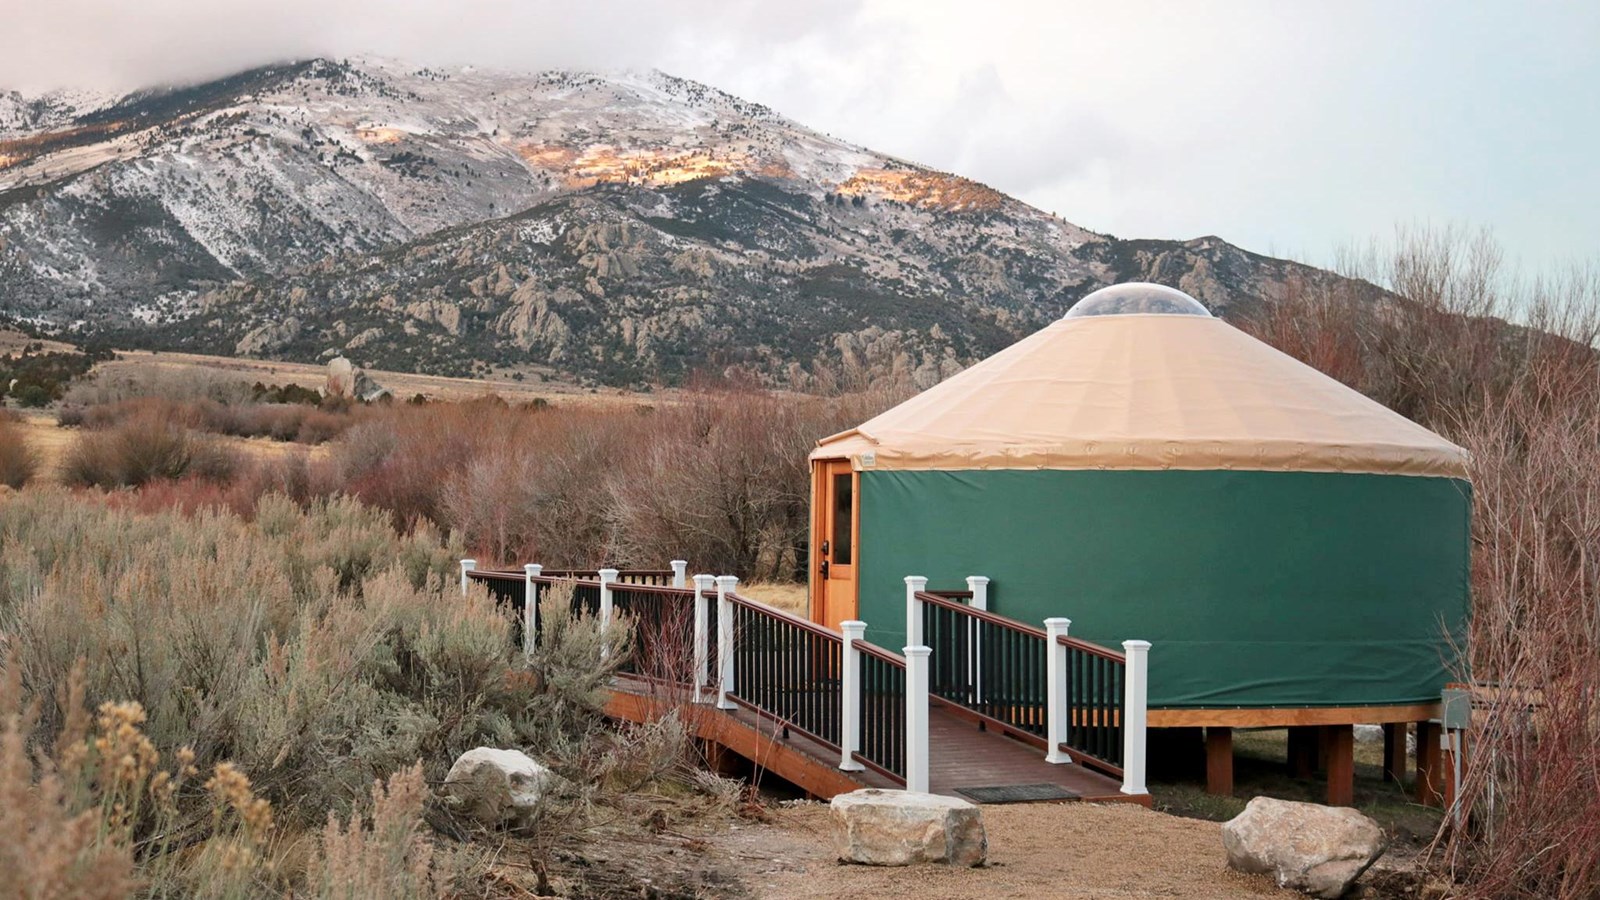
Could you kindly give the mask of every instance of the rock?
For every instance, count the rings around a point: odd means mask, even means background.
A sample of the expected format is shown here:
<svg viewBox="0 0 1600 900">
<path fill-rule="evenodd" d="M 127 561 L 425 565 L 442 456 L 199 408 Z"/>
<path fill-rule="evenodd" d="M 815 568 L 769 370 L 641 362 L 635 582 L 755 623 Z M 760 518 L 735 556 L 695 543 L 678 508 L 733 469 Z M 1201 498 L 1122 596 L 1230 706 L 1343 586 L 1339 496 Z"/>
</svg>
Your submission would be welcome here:
<svg viewBox="0 0 1600 900">
<path fill-rule="evenodd" d="M 347 397 L 353 395 L 355 383 L 355 368 L 351 361 L 341 355 L 329 361 L 325 383 L 325 393 L 329 396 L 342 396 Z"/>
<path fill-rule="evenodd" d="M 279 350 L 299 337 L 302 329 L 302 324 L 298 318 L 290 317 L 278 322 L 261 325 L 249 331 L 237 341 L 234 349 L 237 355 L 246 356 L 269 353 Z"/>
<path fill-rule="evenodd" d="M 457 811 L 485 825 L 497 826 L 522 820 L 530 815 L 546 793 L 559 786 L 561 778 L 520 751 L 480 747 L 462 754 L 454 763 L 445 780 L 441 794 Z"/>
<path fill-rule="evenodd" d="M 840 861 L 881 866 L 903 866 L 912 864 L 941 862 L 956 866 L 978 866 L 986 860 L 987 843 L 980 808 L 962 799 L 895 790 L 864 789 L 836 796 L 831 802 L 834 837 Z"/>
<path fill-rule="evenodd" d="M 1383 741 L 1383 729 L 1382 725 L 1364 724 L 1353 725 L 1354 742 L 1364 744 L 1378 743 Z"/>
<path fill-rule="evenodd" d="M 1243 813 L 1223 825 L 1222 834 L 1230 866 L 1243 872 L 1273 874 L 1279 885 L 1323 898 L 1342 897 L 1358 877 L 1385 851 L 1383 831 L 1373 820 L 1352 809 L 1258 797 L 1251 800 Z"/>
</svg>

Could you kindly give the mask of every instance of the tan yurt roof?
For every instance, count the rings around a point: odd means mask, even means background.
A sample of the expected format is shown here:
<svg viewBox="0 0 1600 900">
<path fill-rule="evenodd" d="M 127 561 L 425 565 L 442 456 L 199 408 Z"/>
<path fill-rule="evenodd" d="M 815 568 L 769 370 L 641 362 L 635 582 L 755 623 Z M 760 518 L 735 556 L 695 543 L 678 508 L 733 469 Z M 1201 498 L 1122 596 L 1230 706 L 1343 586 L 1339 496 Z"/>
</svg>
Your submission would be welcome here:
<svg viewBox="0 0 1600 900">
<path fill-rule="evenodd" d="M 1121 285 L 1091 294 L 1060 321 L 857 427 L 820 441 L 811 459 L 850 458 L 857 469 L 1155 469 L 1349 472 L 1466 477 L 1466 451 L 1335 380 L 1213 317 L 1185 294 L 1151 285 Z M 1098 295 L 1143 288 L 1138 302 L 1107 303 Z M 1171 303 L 1157 291 L 1182 299 Z"/>
</svg>

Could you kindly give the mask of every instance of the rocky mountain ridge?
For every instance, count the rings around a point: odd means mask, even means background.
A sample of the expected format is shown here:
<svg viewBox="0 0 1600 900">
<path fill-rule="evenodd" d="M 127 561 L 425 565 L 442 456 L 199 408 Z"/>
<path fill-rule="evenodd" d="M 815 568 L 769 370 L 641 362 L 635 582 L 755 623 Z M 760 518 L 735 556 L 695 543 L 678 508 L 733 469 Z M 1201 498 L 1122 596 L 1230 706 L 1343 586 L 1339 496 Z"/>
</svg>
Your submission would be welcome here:
<svg viewBox="0 0 1600 900">
<path fill-rule="evenodd" d="M 47 330 L 101 336 L 120 344 L 313 360 L 344 352 L 374 366 L 459 375 L 496 367 L 545 366 L 612 384 L 673 383 L 693 372 L 740 367 L 778 383 L 805 387 L 868 380 L 895 372 L 933 381 L 1056 318 L 1083 293 L 1113 281 L 1143 278 L 1174 284 L 1228 316 L 1331 274 L 1249 253 L 1213 237 L 1184 242 L 1120 240 L 1080 228 L 973 181 L 838 141 L 719 90 L 659 73 L 443 71 L 380 60 L 313 60 L 259 68 L 203 84 L 110 98 L 0 94 L 0 313 Z"/>
</svg>

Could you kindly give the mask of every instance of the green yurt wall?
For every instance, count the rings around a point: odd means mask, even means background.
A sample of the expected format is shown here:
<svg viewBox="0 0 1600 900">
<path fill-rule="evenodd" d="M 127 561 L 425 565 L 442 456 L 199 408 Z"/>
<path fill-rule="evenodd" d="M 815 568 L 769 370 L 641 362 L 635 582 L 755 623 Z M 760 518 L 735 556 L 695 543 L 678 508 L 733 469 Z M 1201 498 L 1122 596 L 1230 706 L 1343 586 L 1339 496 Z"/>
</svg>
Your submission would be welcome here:
<svg viewBox="0 0 1600 900">
<path fill-rule="evenodd" d="M 1470 488 L 1463 480 L 1431 477 L 1293 472 L 999 470 L 995 471 L 887 471 L 862 473 L 859 616 L 869 624 L 868 640 L 898 649 L 904 644 L 905 575 L 926 575 L 932 588 L 961 589 L 967 575 L 989 575 L 991 610 L 1039 627 L 1046 616 L 1068 616 L 1075 636 L 1113 647 L 1130 638 L 1152 641 L 1150 703 L 1159 707 L 1293 707 L 1395 704 L 1432 701 L 1452 675 L 1446 631 L 1459 639 L 1467 616 Z"/>
</svg>

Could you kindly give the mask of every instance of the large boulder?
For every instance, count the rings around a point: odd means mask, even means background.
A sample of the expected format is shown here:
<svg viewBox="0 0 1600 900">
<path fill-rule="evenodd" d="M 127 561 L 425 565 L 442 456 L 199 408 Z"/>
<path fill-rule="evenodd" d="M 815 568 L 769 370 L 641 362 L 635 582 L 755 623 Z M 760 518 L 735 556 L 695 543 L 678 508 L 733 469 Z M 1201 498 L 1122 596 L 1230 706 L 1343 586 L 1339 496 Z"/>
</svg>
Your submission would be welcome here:
<svg viewBox="0 0 1600 900">
<path fill-rule="evenodd" d="M 481 747 L 463 753 L 454 763 L 445 780 L 442 791 L 447 803 L 458 812 L 485 825 L 493 827 L 521 821 L 529 817 L 545 795 L 561 783 L 560 777 L 520 751 Z"/>
<path fill-rule="evenodd" d="M 1223 825 L 1222 832 L 1230 866 L 1244 872 L 1273 874 L 1279 885 L 1323 898 L 1341 898 L 1361 874 L 1385 851 L 1385 840 L 1381 828 L 1370 818 L 1354 810 L 1256 796 L 1241 814 Z"/>
<path fill-rule="evenodd" d="M 834 837 L 840 861 L 879 866 L 902 866 L 920 863 L 945 863 L 956 866 L 978 866 L 985 861 L 988 846 L 980 808 L 959 798 L 895 790 L 865 789 L 835 796 L 831 802 Z"/>
</svg>

